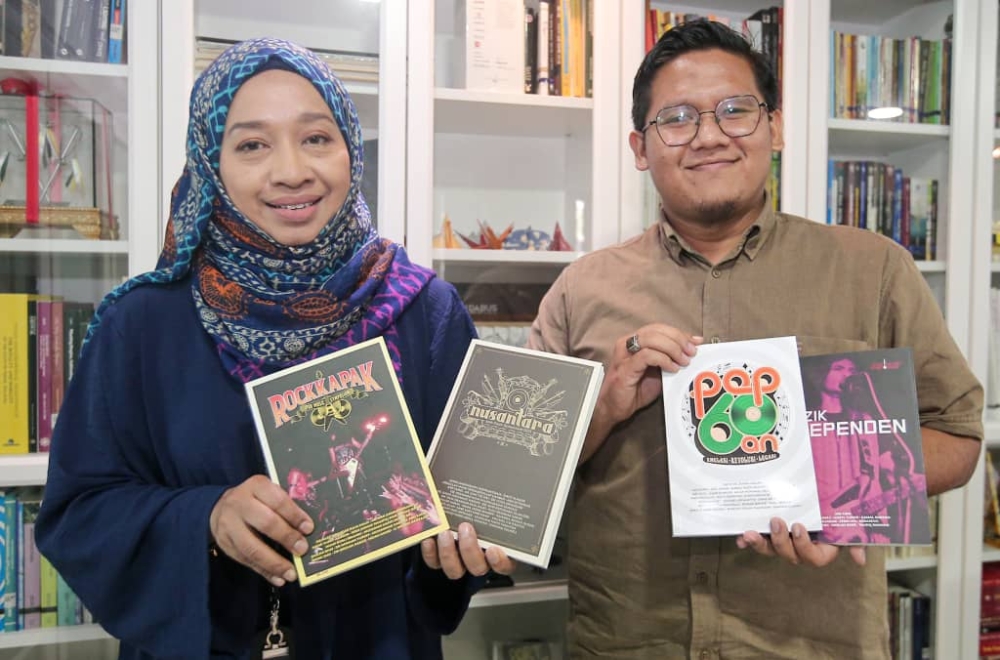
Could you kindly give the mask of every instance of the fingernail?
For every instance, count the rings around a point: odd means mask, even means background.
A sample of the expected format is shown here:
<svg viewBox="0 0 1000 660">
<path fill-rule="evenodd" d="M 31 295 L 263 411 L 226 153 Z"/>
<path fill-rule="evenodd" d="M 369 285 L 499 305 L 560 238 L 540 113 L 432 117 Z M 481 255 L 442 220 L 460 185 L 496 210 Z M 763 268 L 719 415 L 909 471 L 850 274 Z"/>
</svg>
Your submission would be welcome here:
<svg viewBox="0 0 1000 660">
<path fill-rule="evenodd" d="M 293 569 L 289 569 L 284 573 L 284 577 L 286 581 L 291 582 L 297 578 L 296 573 Z"/>
<path fill-rule="evenodd" d="M 462 538 L 467 538 L 471 536 L 472 532 L 472 526 L 468 523 L 462 523 L 459 527 L 459 533 Z"/>
<path fill-rule="evenodd" d="M 270 581 L 275 586 L 280 588 L 280 587 L 284 586 L 285 582 L 282 578 L 277 576 L 273 576 Z"/>
<path fill-rule="evenodd" d="M 746 542 L 743 537 L 737 537 L 736 540 L 736 544 L 739 549 L 745 549 L 747 545 Z"/>
<path fill-rule="evenodd" d="M 490 564 L 497 564 L 500 560 L 500 554 L 498 548 L 492 547 L 486 550 L 487 561 L 488 560 Z"/>
<path fill-rule="evenodd" d="M 803 526 L 797 524 L 793 526 L 792 531 L 794 538 L 798 539 L 802 537 L 803 531 Z"/>
<path fill-rule="evenodd" d="M 306 520 L 299 526 L 298 530 L 304 534 L 308 534 L 312 533 L 313 529 L 313 524 L 311 520 Z"/>
<path fill-rule="evenodd" d="M 689 342 L 685 344 L 685 352 L 691 355 L 693 355 L 696 351 L 696 347 L 693 343 Z"/>
<path fill-rule="evenodd" d="M 771 534 L 775 535 L 779 534 L 780 528 L 779 522 L 773 519 L 770 523 Z"/>
<path fill-rule="evenodd" d="M 296 554 L 300 556 L 305 554 L 308 549 L 308 545 L 305 540 L 301 539 L 294 544 L 293 549 Z"/>
</svg>

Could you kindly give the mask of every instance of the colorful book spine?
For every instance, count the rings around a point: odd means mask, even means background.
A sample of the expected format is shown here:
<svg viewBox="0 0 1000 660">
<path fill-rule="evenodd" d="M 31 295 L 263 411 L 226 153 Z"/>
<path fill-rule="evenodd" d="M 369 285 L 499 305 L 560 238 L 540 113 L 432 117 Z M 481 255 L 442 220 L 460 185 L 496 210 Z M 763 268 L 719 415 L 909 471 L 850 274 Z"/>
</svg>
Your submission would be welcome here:
<svg viewBox="0 0 1000 660">
<path fill-rule="evenodd" d="M 22 454 L 28 452 L 29 415 L 30 397 L 28 378 L 29 336 L 28 327 L 27 294 L 0 294 L 0 454 Z"/>
</svg>

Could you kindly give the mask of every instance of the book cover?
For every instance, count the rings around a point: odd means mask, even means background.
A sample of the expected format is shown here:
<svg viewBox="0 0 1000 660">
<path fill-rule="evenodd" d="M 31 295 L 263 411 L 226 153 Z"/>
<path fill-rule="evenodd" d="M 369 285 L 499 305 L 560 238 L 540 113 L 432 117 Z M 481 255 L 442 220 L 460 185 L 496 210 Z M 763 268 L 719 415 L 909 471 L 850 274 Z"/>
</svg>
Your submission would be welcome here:
<svg viewBox="0 0 1000 660">
<path fill-rule="evenodd" d="M 798 522 L 811 531 L 821 530 L 820 512 L 795 337 L 781 337 L 703 345 L 688 365 L 676 373 L 663 372 L 663 390 L 673 535 L 679 537 L 737 535 L 752 530 L 769 534 L 769 521 L 776 516 L 791 524 Z"/>
<path fill-rule="evenodd" d="M 801 361 L 803 378 L 806 384 L 807 406 L 823 523 L 819 540 L 837 544 L 924 545 L 931 543 L 926 483 L 912 355 L 909 349 L 898 348 L 805 357 Z"/>
<path fill-rule="evenodd" d="M 383 340 L 379 337 L 246 383 L 246 389 L 271 479 L 282 487 L 312 517 L 316 529 L 307 537 L 310 547 L 306 555 L 293 558 L 301 585 L 305 586 L 417 544 L 449 527 Z"/>
<path fill-rule="evenodd" d="M 431 470 L 453 531 L 465 520 L 475 527 L 482 547 L 498 546 L 512 558 L 540 568 L 547 568 L 569 489 L 603 378 L 603 365 L 593 361 L 490 343 L 477 339 L 471 343 L 441 419 L 428 455 Z"/>
</svg>

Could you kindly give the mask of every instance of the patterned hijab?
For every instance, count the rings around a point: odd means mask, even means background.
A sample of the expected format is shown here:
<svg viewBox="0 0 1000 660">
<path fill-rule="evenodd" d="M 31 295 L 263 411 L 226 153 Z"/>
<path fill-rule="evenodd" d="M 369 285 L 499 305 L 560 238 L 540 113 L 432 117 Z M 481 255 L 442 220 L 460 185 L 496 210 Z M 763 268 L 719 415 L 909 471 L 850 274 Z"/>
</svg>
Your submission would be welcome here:
<svg viewBox="0 0 1000 660">
<path fill-rule="evenodd" d="M 174 189 L 165 243 L 155 270 L 126 281 L 106 296 L 93 320 L 87 337 L 92 336 L 105 309 L 138 285 L 171 283 L 192 274 L 192 295 L 203 327 L 214 339 L 227 372 L 243 382 L 380 335 L 384 336 L 398 374 L 399 358 L 394 324 L 397 318 L 433 277 L 433 272 L 410 263 L 402 247 L 377 235 L 360 189 L 362 177 L 362 136 L 356 110 L 339 79 L 312 52 L 284 41 L 266 38 L 241 42 L 229 48 L 198 77 L 191 95 L 186 166 Z M 254 75 L 273 68 L 295 72 L 311 82 L 329 106 L 348 147 L 351 165 L 351 186 L 343 206 L 313 241 L 297 247 L 278 243 L 250 222 L 231 202 L 220 179 L 220 150 L 229 108 L 239 87 Z"/>
</svg>

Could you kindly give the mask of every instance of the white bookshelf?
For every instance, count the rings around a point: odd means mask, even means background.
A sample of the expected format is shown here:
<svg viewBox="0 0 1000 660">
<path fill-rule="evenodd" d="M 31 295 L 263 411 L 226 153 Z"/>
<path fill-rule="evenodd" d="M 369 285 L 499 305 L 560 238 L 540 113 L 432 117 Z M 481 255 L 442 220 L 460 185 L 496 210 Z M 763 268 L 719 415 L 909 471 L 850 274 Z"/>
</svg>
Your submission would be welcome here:
<svg viewBox="0 0 1000 660">
<path fill-rule="evenodd" d="M 947 126 L 898 122 L 835 118 L 829 118 L 828 123 L 830 150 L 854 153 L 884 155 L 929 144 L 944 148 L 952 130 Z"/>
<path fill-rule="evenodd" d="M 107 632 L 97 624 L 86 624 L 83 625 L 33 629 L 13 632 L 0 632 L 0 649 L 20 649 L 57 644 L 66 644 L 93 641 L 105 641 L 111 639 Z M 25 656 L 19 654 L 12 657 L 20 658 Z"/>
<path fill-rule="evenodd" d="M 451 264 L 548 264 L 565 265 L 582 256 L 583 252 L 560 251 L 501 250 L 453 249 L 435 248 L 432 253 L 434 261 Z"/>
<path fill-rule="evenodd" d="M 104 241 L 96 240 L 56 239 L 11 238 L 0 238 L 0 253 L 53 254 L 94 255 L 122 255 L 127 256 L 129 252 L 128 242 L 123 240 L 110 240 Z"/>
<path fill-rule="evenodd" d="M 19 455 L 0 455 L 0 487 L 13 487 L 43 485 L 46 480 L 48 465 L 48 453 L 35 453 Z"/>
</svg>

